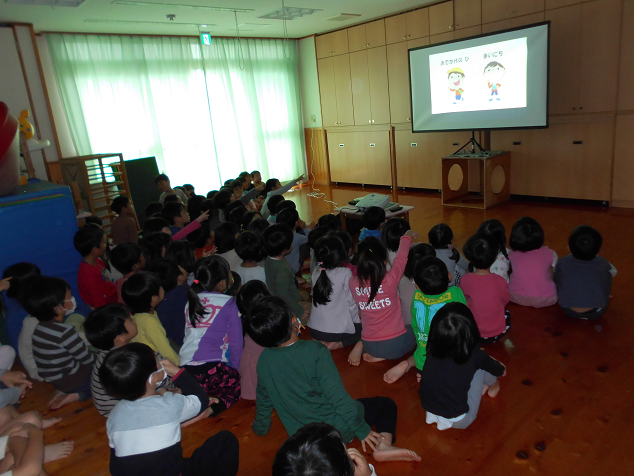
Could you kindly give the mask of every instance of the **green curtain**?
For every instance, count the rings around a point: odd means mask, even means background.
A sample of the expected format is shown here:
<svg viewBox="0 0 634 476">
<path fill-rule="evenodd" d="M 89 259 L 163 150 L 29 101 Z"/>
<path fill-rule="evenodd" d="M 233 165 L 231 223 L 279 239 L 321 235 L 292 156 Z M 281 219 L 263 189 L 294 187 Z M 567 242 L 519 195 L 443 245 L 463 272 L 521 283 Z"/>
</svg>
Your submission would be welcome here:
<svg viewBox="0 0 634 476">
<path fill-rule="evenodd" d="M 169 175 L 173 184 L 192 183 L 200 193 L 219 187 L 223 181 L 235 177 L 243 170 L 260 170 L 264 177 L 275 177 L 283 181 L 292 179 L 305 172 L 304 151 L 296 41 L 216 39 L 211 46 L 202 46 L 197 39 L 184 37 L 158 37 L 49 34 L 47 38 L 75 146 L 79 154 L 122 152 L 127 159 L 156 155 L 159 168 Z"/>
</svg>

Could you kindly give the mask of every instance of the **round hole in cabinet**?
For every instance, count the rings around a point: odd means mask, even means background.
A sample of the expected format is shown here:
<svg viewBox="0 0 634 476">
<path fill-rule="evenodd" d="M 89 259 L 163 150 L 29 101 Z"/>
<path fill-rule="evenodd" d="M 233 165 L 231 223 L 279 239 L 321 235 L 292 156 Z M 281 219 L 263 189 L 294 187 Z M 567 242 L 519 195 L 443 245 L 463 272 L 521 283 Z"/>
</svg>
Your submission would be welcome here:
<svg viewBox="0 0 634 476">
<path fill-rule="evenodd" d="M 354 94 L 358 94 L 362 92 L 366 87 L 366 82 L 359 78 L 353 78 L 351 81 L 351 89 L 353 93 Z"/>
<path fill-rule="evenodd" d="M 450 169 L 448 175 L 448 182 L 449 188 L 453 191 L 459 190 L 462 184 L 464 179 L 462 169 L 458 164 L 454 164 Z"/>
<path fill-rule="evenodd" d="M 492 192 L 496 194 L 500 193 L 504 187 L 506 179 L 504 169 L 501 165 L 497 165 L 493 170 L 491 176 L 490 183 Z"/>
</svg>

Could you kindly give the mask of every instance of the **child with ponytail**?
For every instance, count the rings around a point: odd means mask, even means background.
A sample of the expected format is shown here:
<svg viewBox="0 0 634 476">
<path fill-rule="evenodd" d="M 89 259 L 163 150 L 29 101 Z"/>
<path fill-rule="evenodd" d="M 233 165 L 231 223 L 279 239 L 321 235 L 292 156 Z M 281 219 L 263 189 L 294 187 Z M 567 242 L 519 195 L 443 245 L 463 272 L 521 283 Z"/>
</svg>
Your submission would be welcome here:
<svg viewBox="0 0 634 476">
<path fill-rule="evenodd" d="M 496 274 L 504 278 L 508 284 L 512 272 L 512 268 L 509 256 L 509 250 L 506 245 L 507 241 L 504 225 L 498 219 L 490 219 L 483 222 L 480 226 L 477 231 L 478 234 L 482 233 L 490 236 L 497 243 L 499 250 L 495 261 L 490 269 L 491 273 Z"/>
<path fill-rule="evenodd" d="M 228 262 L 220 256 L 214 255 L 197 261 L 194 267 L 194 280 L 189 291 L 187 304 L 185 308 L 185 336 L 180 352 L 180 364 L 190 372 L 205 390 L 210 397 L 215 397 L 220 401 L 211 405 L 214 416 L 228 408 L 240 399 L 240 376 L 238 371 L 243 349 L 243 336 L 242 325 L 235 299 L 226 294 L 233 280 Z"/>
<path fill-rule="evenodd" d="M 313 306 L 308 325 L 312 337 L 322 342 L 330 350 L 341 348 L 356 344 L 361 339 L 361 326 L 358 307 L 351 293 L 349 283 L 352 276 L 351 270 L 345 266 L 348 261 L 348 254 L 344 244 L 341 239 L 333 235 L 328 235 L 319 239 L 315 246 L 315 254 L 317 265 L 312 274 L 312 284 Z"/>
<path fill-rule="evenodd" d="M 387 359 L 398 359 L 415 348 L 416 340 L 411 327 L 404 325 L 398 291 L 398 286 L 406 265 L 411 242 L 419 236 L 415 231 L 408 230 L 400 240 L 397 254 L 389 271 L 387 269 L 387 250 L 381 241 L 374 237 L 369 237 L 359 244 L 357 250 L 358 258 L 357 269 L 358 275 L 349 280 L 353 297 L 360 309 L 360 316 L 363 327 L 361 340 L 350 355 L 350 364 L 358 366 L 361 355 L 366 362 L 375 362 Z"/>
</svg>

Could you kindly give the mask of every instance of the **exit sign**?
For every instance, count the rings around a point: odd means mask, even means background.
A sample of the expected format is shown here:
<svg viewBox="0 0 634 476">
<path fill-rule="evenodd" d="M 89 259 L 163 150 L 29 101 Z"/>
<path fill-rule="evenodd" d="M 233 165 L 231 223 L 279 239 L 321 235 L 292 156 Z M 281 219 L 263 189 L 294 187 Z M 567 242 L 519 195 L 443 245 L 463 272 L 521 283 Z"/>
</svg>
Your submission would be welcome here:
<svg viewBox="0 0 634 476">
<path fill-rule="evenodd" d="M 210 33 L 206 32 L 202 32 L 204 33 L 201 33 L 201 41 L 203 45 L 207 45 L 207 46 L 211 45 L 211 37 Z"/>
</svg>

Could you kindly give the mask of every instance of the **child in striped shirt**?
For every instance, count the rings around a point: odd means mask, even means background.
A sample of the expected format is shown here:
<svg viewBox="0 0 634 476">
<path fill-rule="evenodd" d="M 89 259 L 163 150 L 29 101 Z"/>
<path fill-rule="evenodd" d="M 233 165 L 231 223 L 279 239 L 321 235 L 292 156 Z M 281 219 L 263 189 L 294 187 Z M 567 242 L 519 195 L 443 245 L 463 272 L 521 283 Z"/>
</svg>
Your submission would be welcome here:
<svg viewBox="0 0 634 476">
<path fill-rule="evenodd" d="M 60 278 L 40 276 L 31 279 L 29 292 L 21 302 L 28 313 L 39 320 L 32 337 L 33 353 L 39 376 L 55 387 L 56 391 L 49 403 L 50 409 L 57 409 L 64 405 L 78 400 L 84 401 L 90 398 L 90 375 L 93 361 L 93 357 L 75 328 L 70 325 L 63 323 L 64 317 L 73 313 L 77 306 L 68 283 Z"/>
</svg>

